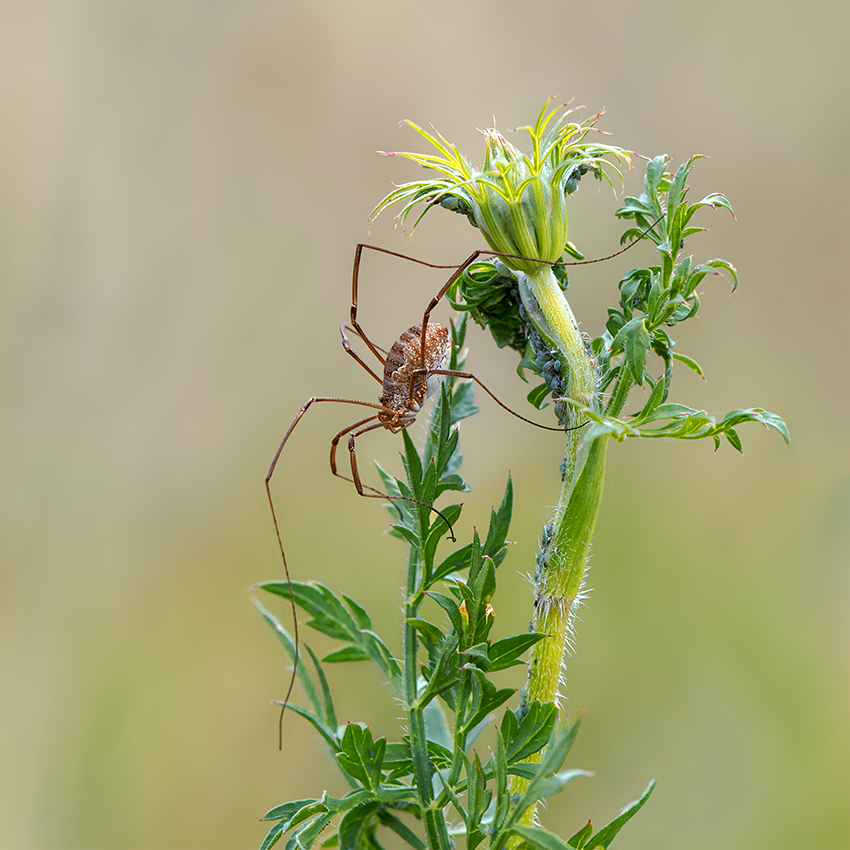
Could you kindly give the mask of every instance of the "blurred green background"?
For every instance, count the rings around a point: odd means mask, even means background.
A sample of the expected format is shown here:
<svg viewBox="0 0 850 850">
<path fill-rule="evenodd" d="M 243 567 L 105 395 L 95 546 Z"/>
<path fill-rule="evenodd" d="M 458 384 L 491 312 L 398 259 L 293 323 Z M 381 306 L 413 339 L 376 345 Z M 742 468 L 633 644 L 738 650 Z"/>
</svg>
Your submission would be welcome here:
<svg viewBox="0 0 850 850">
<path fill-rule="evenodd" d="M 388 189 L 418 172 L 375 151 L 421 147 L 400 118 L 433 124 L 477 162 L 483 151 L 476 127 L 525 125 L 552 93 L 599 111 L 613 142 L 649 155 L 706 153 L 691 179 L 694 196 L 724 191 L 738 214 L 700 213 L 711 230 L 690 244 L 699 258 L 726 257 L 740 269 L 741 287 L 730 299 L 727 281 L 706 280 L 701 317 L 680 330 L 680 348 L 707 368 L 707 385 L 680 368 L 674 398 L 714 412 L 759 405 L 784 415 L 793 431 L 792 447 L 755 425 L 742 428 L 746 456 L 700 444 L 612 444 L 607 488 L 567 692 L 569 710 L 587 707 L 586 721 L 570 763 L 597 772 L 552 800 L 544 821 L 569 835 L 590 817 L 601 824 L 657 777 L 655 796 L 622 836 L 622 848 L 832 849 L 850 847 L 848 760 L 848 282 L 848 6 L 837 2 L 421 2 L 161 2 L 43 2 L 4 4 L 0 21 L 0 279 L 2 283 L 2 496 L 0 845 L 6 848 L 225 848 L 257 846 L 265 830 L 256 820 L 270 805 L 340 786 L 313 733 L 290 715 L 282 754 L 276 750 L 276 709 L 288 678 L 281 654 L 250 602 L 248 584 L 281 575 L 262 483 L 272 452 L 301 403 L 313 393 L 373 398 L 375 383 L 342 353 L 337 328 L 347 317 L 353 247 L 363 239 L 437 262 L 457 262 L 482 243 L 462 218 L 435 211 L 409 243 L 387 215 L 367 229 L 367 213 Z M 329 476 L 327 442 L 357 411 L 327 404 L 304 420 L 277 474 L 276 486 L 293 576 L 317 578 L 369 605 L 379 629 L 396 647 L 404 548 L 386 535 L 385 511 Z M 482 399 L 483 412 L 463 426 L 465 474 L 472 484 L 459 533 L 484 525 L 510 468 L 518 491 L 511 550 L 495 602 L 501 634 L 523 629 L 530 613 L 527 583 L 543 515 L 557 497 L 561 440 L 531 430 Z M 360 321 L 384 347 L 416 319 L 445 276 L 371 256 L 364 262 Z M 376 734 L 397 735 L 399 707 L 364 664 L 334 671 L 341 717 L 370 720 Z M 570 299 L 586 333 L 598 334 L 621 272 L 652 255 L 642 246 L 624 257 L 571 273 Z M 616 198 L 588 179 L 571 205 L 571 238 L 592 258 L 617 249 Z M 467 365 L 515 408 L 524 404 L 512 357 L 476 331 Z M 373 456 L 398 471 L 399 438 L 382 432 L 361 440 L 361 465 L 369 476 Z M 627 192 L 640 193 L 641 163 L 627 176 Z"/>
</svg>

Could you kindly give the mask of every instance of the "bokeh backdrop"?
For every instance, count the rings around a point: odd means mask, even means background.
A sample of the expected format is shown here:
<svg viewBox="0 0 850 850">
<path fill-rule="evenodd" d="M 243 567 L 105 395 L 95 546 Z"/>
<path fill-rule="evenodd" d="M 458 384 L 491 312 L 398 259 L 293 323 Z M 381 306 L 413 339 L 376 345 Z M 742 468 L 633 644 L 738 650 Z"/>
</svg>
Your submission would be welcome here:
<svg viewBox="0 0 850 850">
<path fill-rule="evenodd" d="M 680 348 L 705 366 L 708 383 L 680 369 L 674 397 L 711 412 L 761 405 L 787 418 L 793 444 L 755 425 L 742 428 L 746 456 L 705 444 L 614 444 L 576 656 L 568 665 L 568 708 L 588 712 L 570 763 L 597 774 L 551 800 L 545 822 L 569 835 L 589 818 L 604 823 L 656 777 L 656 794 L 622 836 L 619 847 L 838 850 L 850 846 L 848 760 L 848 299 L 848 6 L 838 2 L 578 2 L 215 0 L 40 1 L 3 4 L 0 32 L 0 280 L 2 284 L 2 497 L 0 845 L 6 848 L 243 848 L 259 844 L 264 810 L 287 799 L 341 788 L 327 756 L 307 726 L 291 715 L 278 753 L 274 700 L 288 681 L 283 657 L 250 602 L 249 584 L 281 575 L 262 482 L 271 454 L 298 408 L 312 393 L 372 398 L 376 387 L 339 346 L 338 326 L 347 316 L 354 245 L 365 240 L 436 262 L 457 262 L 481 243 L 464 219 L 439 210 L 408 240 L 387 215 L 368 229 L 367 214 L 387 190 L 417 172 L 375 151 L 419 148 L 400 118 L 433 124 L 477 162 L 483 150 L 476 128 L 528 124 L 550 94 L 607 112 L 601 124 L 615 143 L 649 155 L 706 153 L 690 180 L 695 196 L 722 190 L 735 205 L 737 220 L 720 211 L 700 214 L 711 231 L 690 243 L 699 258 L 726 257 L 740 269 L 740 290 L 730 298 L 728 280 L 706 280 L 700 318 L 681 329 Z M 385 534 L 387 515 L 327 471 L 327 442 L 353 416 L 352 408 L 325 406 L 304 420 L 277 474 L 276 486 L 293 575 L 325 581 L 371 607 L 378 630 L 396 647 L 404 548 Z M 525 628 L 531 595 L 522 574 L 531 569 L 542 517 L 557 498 L 560 440 L 514 421 L 486 400 L 462 430 L 469 494 L 459 532 L 483 525 L 511 469 L 517 492 L 511 551 L 495 603 L 502 634 Z M 387 258 L 368 257 L 363 268 L 361 323 L 384 346 L 416 319 L 445 276 Z M 369 720 L 376 734 L 398 735 L 398 705 L 364 664 L 333 671 L 342 717 Z M 572 272 L 570 298 L 584 331 L 598 334 L 622 271 L 652 255 L 642 246 L 622 258 Z M 587 179 L 571 202 L 571 238 L 591 257 L 617 249 L 616 196 Z M 516 408 L 525 405 L 513 358 L 476 331 L 467 365 Z M 398 471 L 399 438 L 382 432 L 361 440 L 361 464 L 368 474 L 373 457 Z M 640 193 L 643 167 L 627 174 L 626 192 Z"/>
</svg>

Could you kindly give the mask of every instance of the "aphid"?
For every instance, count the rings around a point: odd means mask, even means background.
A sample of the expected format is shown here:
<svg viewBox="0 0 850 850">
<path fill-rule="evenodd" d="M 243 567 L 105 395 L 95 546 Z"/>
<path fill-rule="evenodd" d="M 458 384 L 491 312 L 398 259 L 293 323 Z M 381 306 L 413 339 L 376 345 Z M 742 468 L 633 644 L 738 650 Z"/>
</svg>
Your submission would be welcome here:
<svg viewBox="0 0 850 850">
<path fill-rule="evenodd" d="M 340 330 L 344 350 L 383 387 L 377 403 L 348 398 L 313 396 L 304 404 L 287 430 L 273 457 L 264 481 L 288 584 L 290 576 L 270 488 L 270 483 L 280 457 L 291 435 L 308 410 L 316 403 L 331 402 L 371 408 L 377 412 L 351 423 L 337 432 L 331 440 L 330 465 L 333 475 L 353 483 L 358 494 L 363 497 L 407 501 L 424 504 L 413 498 L 389 495 L 361 483 L 355 448 L 355 439 L 368 432 L 381 428 L 396 433 L 410 426 L 425 402 L 435 391 L 446 376 L 472 380 L 503 408 L 514 416 L 538 428 L 563 432 L 565 428 L 543 425 L 527 418 L 507 407 L 474 374 L 445 368 L 449 360 L 450 333 L 446 326 L 428 321 L 432 312 L 451 287 L 479 256 L 511 256 L 483 250 L 474 251 L 460 266 L 433 264 L 379 247 L 360 243 L 356 248 L 353 269 L 350 326 L 341 323 Z M 357 321 L 359 268 L 363 249 L 368 249 L 437 269 L 454 269 L 453 273 L 425 309 L 421 323 L 410 327 L 402 333 L 386 353 L 372 342 Z M 351 347 L 345 330 L 357 335 L 382 365 L 384 373 L 380 377 Z M 294 686 L 297 669 L 298 628 L 294 597 L 290 594 L 294 622 L 293 635 L 296 651 L 291 680 L 282 706 L 280 738 L 282 742 L 282 717 Z M 347 435 L 351 478 L 337 470 L 336 453 L 339 441 Z M 443 515 L 431 505 L 425 505 L 444 520 L 454 541 L 454 535 L 450 525 Z"/>
</svg>

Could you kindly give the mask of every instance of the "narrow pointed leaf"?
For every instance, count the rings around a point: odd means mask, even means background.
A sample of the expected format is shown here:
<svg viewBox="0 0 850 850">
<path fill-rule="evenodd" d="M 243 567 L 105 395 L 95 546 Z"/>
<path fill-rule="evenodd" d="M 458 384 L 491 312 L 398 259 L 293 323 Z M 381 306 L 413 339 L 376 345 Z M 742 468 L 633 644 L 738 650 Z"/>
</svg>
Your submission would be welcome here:
<svg viewBox="0 0 850 850">
<path fill-rule="evenodd" d="M 655 780 L 651 780 L 642 796 L 633 802 L 616 818 L 596 833 L 586 845 L 590 848 L 608 848 L 611 843 L 625 824 L 639 811 L 649 798 L 656 785 Z"/>
</svg>

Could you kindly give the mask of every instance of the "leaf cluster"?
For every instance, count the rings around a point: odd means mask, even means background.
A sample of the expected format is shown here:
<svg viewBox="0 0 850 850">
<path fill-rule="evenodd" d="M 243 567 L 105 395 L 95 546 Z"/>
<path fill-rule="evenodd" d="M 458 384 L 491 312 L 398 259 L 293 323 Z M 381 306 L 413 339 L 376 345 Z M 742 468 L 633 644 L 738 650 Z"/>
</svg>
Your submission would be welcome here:
<svg viewBox="0 0 850 850">
<path fill-rule="evenodd" d="M 647 238 L 654 242 L 661 256 L 661 265 L 631 270 L 619 281 L 620 307 L 609 309 L 605 333 L 593 343 L 602 370 L 601 388 L 605 389 L 617 376 L 622 367 L 636 384 L 643 387 L 644 379 L 654 383 L 646 371 L 646 356 L 650 349 L 665 362 L 665 385 L 669 386 L 672 359 L 679 360 L 702 377 L 702 371 L 695 361 L 672 351 L 675 344 L 666 329 L 696 316 L 700 305 L 697 287 L 707 275 L 728 271 L 737 287 L 737 272 L 731 264 L 721 258 L 695 264 L 691 256 L 680 257 L 688 237 L 706 229 L 691 224 L 692 217 L 701 207 L 724 208 L 732 212 L 732 207 L 723 195 L 711 194 L 693 204 L 687 202 L 687 178 L 698 156 L 692 157 L 672 175 L 666 172 L 667 156 L 658 156 L 649 162 L 645 179 L 646 189 L 639 198 L 627 197 L 623 205 L 616 213 L 617 217 L 634 219 L 636 226 L 624 231 L 621 244 L 636 238 Z M 622 365 L 612 365 L 612 359 L 624 354 Z"/>
<path fill-rule="evenodd" d="M 678 361 L 704 379 L 703 369 L 693 358 L 674 350 L 676 344 L 669 333 L 671 328 L 696 316 L 701 304 L 697 288 L 707 276 L 728 272 L 733 280 L 732 292 L 738 286 L 737 271 L 728 261 L 717 258 L 696 264 L 691 255 L 683 255 L 686 239 L 706 229 L 691 222 L 695 213 L 703 207 L 720 208 L 733 212 L 728 199 L 715 192 L 689 204 L 687 178 L 699 156 L 693 156 L 672 174 L 665 170 L 669 158 L 661 155 L 648 162 L 644 191 L 639 198 L 627 197 L 616 215 L 636 223 L 623 234 L 622 243 L 644 236 L 654 242 L 660 255 L 660 264 L 628 271 L 619 281 L 620 301 L 618 307 L 609 308 L 605 331 L 591 343 L 600 369 L 600 391 L 614 386 L 605 416 L 576 404 L 591 420 L 586 441 L 605 434 L 619 440 L 633 436 L 693 439 L 711 438 L 718 448 L 723 436 L 739 452 L 743 446 L 735 427 L 744 422 L 757 421 L 778 431 L 787 442 L 790 438 L 783 419 L 760 408 L 730 411 L 718 421 L 704 411 L 668 402 L 674 361 Z M 642 410 L 625 421 L 618 417 L 630 385 L 649 386 L 650 392 Z M 650 352 L 662 360 L 663 374 L 654 378 L 647 360 Z"/>
<path fill-rule="evenodd" d="M 459 474 L 458 422 L 474 411 L 471 383 L 448 380 L 442 385 L 424 450 L 420 454 L 404 431 L 404 481 L 380 470 L 389 494 L 419 500 L 390 502 L 391 533 L 409 544 L 411 573 L 405 609 L 405 654 L 400 662 L 374 628 L 367 611 L 349 596 L 335 593 L 319 582 L 291 582 L 294 602 L 310 616 L 306 625 L 334 641 L 337 646 L 320 660 L 305 641 L 297 673 L 306 704 L 288 706 L 320 734 L 350 790 L 339 798 L 324 794 L 275 806 L 262 819 L 273 823 L 261 847 L 266 850 L 286 836 L 285 849 L 335 846 L 348 850 L 381 847 L 386 829 L 394 834 L 390 846 L 442 847 L 416 828 L 437 814 L 445 835 L 465 836 L 465 847 L 504 848 L 513 837 L 523 838 L 529 847 L 605 847 L 648 796 L 593 836 L 585 826 L 566 844 L 543 828 L 523 826 L 519 819 L 528 808 L 587 772 L 562 769 L 582 718 L 559 722 L 555 704 L 532 702 L 522 716 L 503 706 L 516 689 L 499 687 L 489 678 L 497 671 L 522 664 L 521 655 L 544 636 L 532 632 L 493 639 L 496 570 L 505 559 L 514 493 L 509 478 L 499 507 L 492 510 L 486 536 L 474 532 L 471 541 L 438 559 L 437 548 L 447 531 L 445 520 L 456 523 L 462 506 L 441 507 L 439 516 L 426 506 L 447 492 L 469 489 Z M 406 704 L 408 734 L 392 742 L 361 722 L 340 723 L 326 673 L 326 665 L 370 661 Z M 297 655 L 291 636 L 270 611 L 255 603 L 292 663 Z M 501 708 L 495 747 L 483 761 L 472 745 Z M 454 327 L 453 369 L 460 366 L 466 320 L 464 316 Z M 267 593 L 287 597 L 291 589 L 285 581 L 260 584 Z M 508 783 L 510 775 L 525 779 L 525 790 L 512 796 Z M 416 764 L 427 764 L 426 794 L 421 786 Z"/>
<path fill-rule="evenodd" d="M 526 348 L 526 329 L 519 310 L 520 301 L 516 276 L 503 262 L 497 259 L 491 262 L 477 262 L 468 267 L 446 295 L 454 308 L 460 312 L 468 312 L 475 322 L 484 329 L 489 328 L 493 338 L 499 348 L 508 347 L 523 354 Z"/>
</svg>

